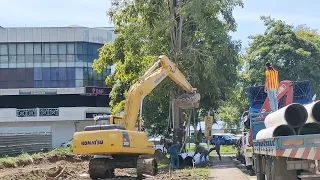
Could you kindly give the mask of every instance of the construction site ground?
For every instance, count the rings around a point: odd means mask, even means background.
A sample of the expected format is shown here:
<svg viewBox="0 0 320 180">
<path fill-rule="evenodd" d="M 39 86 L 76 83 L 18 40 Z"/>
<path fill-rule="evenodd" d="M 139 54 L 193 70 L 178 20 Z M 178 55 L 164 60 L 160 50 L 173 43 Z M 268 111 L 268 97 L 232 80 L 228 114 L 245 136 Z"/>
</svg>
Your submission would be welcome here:
<svg viewBox="0 0 320 180">
<path fill-rule="evenodd" d="M 19 159 L 10 159 L 0 161 L 0 180 L 28 180 L 43 179 L 50 180 L 59 179 L 89 180 L 88 169 L 88 163 L 89 157 L 80 157 L 69 154 L 54 154 L 53 153 L 39 156 L 27 156 Z M 251 179 L 249 180 L 257 179 L 253 176 L 250 176 L 245 173 L 247 173 L 244 167 L 232 159 L 231 155 L 224 155 L 221 163 L 218 159 L 215 155 L 210 158 L 210 163 L 199 165 L 195 168 L 188 168 L 171 172 L 169 172 L 168 161 L 167 159 L 160 161 L 159 170 L 159 174 L 152 178 L 146 178 L 149 179 L 154 179 L 158 180 L 173 179 L 185 180 L 189 179 L 204 180 L 208 179 L 227 180 L 231 179 L 244 180 Z M 135 180 L 136 178 L 136 173 L 135 169 L 116 169 L 116 178 L 112 179 Z"/>
</svg>

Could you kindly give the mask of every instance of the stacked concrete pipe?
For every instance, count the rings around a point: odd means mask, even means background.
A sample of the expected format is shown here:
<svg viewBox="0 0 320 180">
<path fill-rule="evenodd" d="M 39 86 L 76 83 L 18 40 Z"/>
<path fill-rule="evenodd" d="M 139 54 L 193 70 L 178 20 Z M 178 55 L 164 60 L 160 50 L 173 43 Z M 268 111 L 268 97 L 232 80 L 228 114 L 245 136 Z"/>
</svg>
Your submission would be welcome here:
<svg viewBox="0 0 320 180">
<path fill-rule="evenodd" d="M 306 109 L 303 105 L 297 103 L 293 103 L 267 115 L 264 122 L 266 127 L 266 129 L 260 130 L 257 134 L 256 138 L 259 139 L 263 139 L 275 137 L 280 136 L 288 136 L 295 135 L 296 133 L 294 129 L 303 126 L 306 122 L 308 118 L 308 113 Z"/>
<path fill-rule="evenodd" d="M 303 107 L 305 107 L 308 114 L 308 117 L 306 123 L 300 127 L 299 128 L 297 132 L 299 135 L 316 134 L 320 134 L 320 101 L 315 101 L 315 102 L 308 104 Z"/>
</svg>

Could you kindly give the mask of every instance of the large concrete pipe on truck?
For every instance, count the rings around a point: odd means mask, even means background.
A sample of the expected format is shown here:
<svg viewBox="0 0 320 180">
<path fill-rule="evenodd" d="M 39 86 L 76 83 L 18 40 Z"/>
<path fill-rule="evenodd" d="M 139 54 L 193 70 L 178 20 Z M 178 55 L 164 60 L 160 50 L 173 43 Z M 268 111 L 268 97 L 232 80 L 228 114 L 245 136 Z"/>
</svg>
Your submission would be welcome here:
<svg viewBox="0 0 320 180">
<path fill-rule="evenodd" d="M 306 109 L 303 105 L 296 103 L 292 103 L 278 110 L 267 115 L 264 122 L 267 129 L 268 128 L 273 127 L 285 124 L 288 125 L 289 125 L 293 128 L 299 127 L 303 125 L 307 121 L 308 115 L 308 113 Z"/>
<path fill-rule="evenodd" d="M 296 134 L 293 128 L 288 125 L 283 124 L 281 125 L 275 126 L 260 130 L 257 134 L 256 137 L 257 140 L 264 139 L 266 139 L 279 136 L 289 136 L 294 135 Z"/>
<path fill-rule="evenodd" d="M 309 123 L 314 123 L 312 122 L 319 123 L 320 123 L 320 101 L 316 101 L 309 104 L 307 104 L 304 106 L 306 109 L 308 114 L 308 118 L 306 122 Z"/>
</svg>

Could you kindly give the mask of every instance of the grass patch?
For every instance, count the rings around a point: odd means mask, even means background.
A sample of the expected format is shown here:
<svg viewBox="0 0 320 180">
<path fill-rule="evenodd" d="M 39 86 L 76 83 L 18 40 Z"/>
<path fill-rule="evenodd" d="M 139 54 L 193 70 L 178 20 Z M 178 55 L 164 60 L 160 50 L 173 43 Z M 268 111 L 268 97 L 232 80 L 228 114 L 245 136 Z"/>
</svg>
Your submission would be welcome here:
<svg viewBox="0 0 320 180">
<path fill-rule="evenodd" d="M 0 167 L 3 168 L 10 168 L 19 166 L 23 166 L 31 164 L 35 161 L 33 160 L 38 160 L 43 158 L 47 156 L 50 156 L 55 155 L 60 156 L 72 154 L 71 148 L 66 148 L 60 147 L 46 153 L 37 153 L 33 154 L 23 153 L 19 155 L 11 157 L 9 156 L 5 156 L 0 158 Z"/>
<path fill-rule="evenodd" d="M 220 153 L 223 154 L 236 153 L 236 148 L 234 146 L 230 145 L 221 145 L 220 148 Z M 195 148 L 195 146 L 192 142 L 192 144 L 190 144 L 190 148 L 188 143 L 186 146 L 188 152 L 193 152 Z M 202 146 L 208 149 L 208 148 L 207 144 L 203 143 L 201 143 Z M 215 146 L 211 145 L 210 144 L 209 149 L 214 147 Z"/>
<path fill-rule="evenodd" d="M 167 156 L 166 158 L 159 160 L 158 159 L 158 163 L 159 175 L 158 176 L 164 179 L 190 179 L 205 180 L 210 179 L 210 170 L 212 166 L 212 158 L 214 157 L 209 157 L 210 159 L 207 163 L 203 163 L 199 165 L 198 165 L 194 168 L 190 168 L 190 167 L 182 169 L 176 169 L 172 172 L 171 177 L 167 177 L 169 176 L 169 170 L 170 160 Z"/>
</svg>

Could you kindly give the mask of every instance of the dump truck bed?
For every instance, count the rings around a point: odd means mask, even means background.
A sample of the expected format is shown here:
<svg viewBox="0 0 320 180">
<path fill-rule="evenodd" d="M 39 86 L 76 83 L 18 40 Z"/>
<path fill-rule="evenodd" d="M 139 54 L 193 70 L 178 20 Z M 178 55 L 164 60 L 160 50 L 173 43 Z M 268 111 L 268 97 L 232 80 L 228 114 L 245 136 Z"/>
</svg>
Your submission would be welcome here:
<svg viewBox="0 0 320 180">
<path fill-rule="evenodd" d="M 310 135 L 305 135 L 283 136 L 266 139 L 256 140 L 253 141 L 254 153 L 258 154 L 281 157 L 286 157 L 310 160 L 320 160 L 320 134 L 314 134 Z"/>
</svg>

